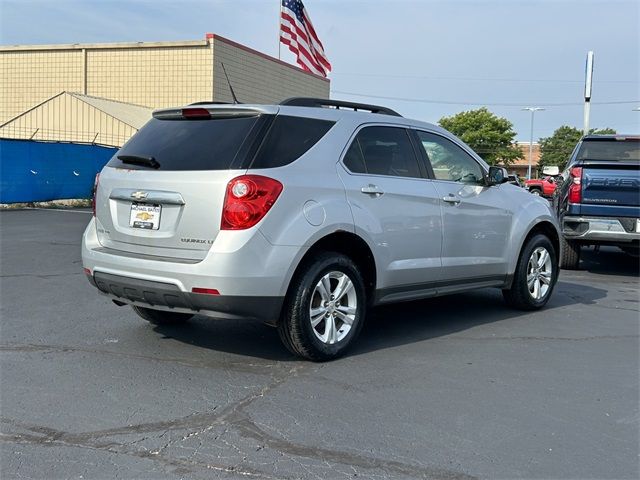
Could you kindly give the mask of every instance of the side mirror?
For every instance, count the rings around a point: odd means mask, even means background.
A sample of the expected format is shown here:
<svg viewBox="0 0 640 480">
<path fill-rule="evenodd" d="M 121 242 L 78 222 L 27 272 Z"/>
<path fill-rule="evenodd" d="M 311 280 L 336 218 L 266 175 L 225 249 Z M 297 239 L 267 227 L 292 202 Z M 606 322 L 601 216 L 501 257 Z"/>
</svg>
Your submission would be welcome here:
<svg viewBox="0 0 640 480">
<path fill-rule="evenodd" d="M 491 166 L 487 175 L 486 176 L 486 183 L 488 186 L 497 185 L 504 183 L 508 181 L 508 174 L 506 169 L 501 167 Z"/>
</svg>

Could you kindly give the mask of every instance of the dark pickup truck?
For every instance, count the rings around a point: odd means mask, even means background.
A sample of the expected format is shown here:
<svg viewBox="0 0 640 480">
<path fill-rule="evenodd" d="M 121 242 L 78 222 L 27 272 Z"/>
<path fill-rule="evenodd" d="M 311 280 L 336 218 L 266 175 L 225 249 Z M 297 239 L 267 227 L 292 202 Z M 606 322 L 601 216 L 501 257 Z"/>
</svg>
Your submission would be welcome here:
<svg viewBox="0 0 640 480">
<path fill-rule="evenodd" d="M 560 266 L 566 269 L 578 269 L 581 247 L 587 245 L 613 245 L 636 257 L 640 251 L 640 136 L 604 135 L 587 135 L 578 143 L 556 188 L 553 201 L 563 234 L 562 251 Z"/>
</svg>

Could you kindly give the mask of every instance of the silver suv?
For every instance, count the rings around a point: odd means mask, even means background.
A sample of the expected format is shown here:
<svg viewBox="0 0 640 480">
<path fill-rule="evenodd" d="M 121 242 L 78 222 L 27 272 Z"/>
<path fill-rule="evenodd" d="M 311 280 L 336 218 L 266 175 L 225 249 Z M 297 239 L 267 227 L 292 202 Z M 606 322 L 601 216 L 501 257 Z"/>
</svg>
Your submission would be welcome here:
<svg viewBox="0 0 640 480">
<path fill-rule="evenodd" d="M 559 235 L 556 220 L 546 201 L 508 183 L 504 168 L 490 167 L 459 139 L 437 126 L 405 118 L 384 107 L 318 99 L 294 98 L 277 105 L 222 105 L 210 103 L 156 111 L 150 121 L 119 150 L 97 177 L 93 218 L 84 233 L 81 256 L 89 281 L 118 305 L 130 304 L 138 315 L 155 324 L 184 322 L 196 314 L 220 318 L 257 319 L 275 327 L 291 353 L 314 360 L 328 360 L 343 354 L 359 335 L 369 306 L 412 300 L 487 287 L 500 287 L 508 304 L 521 309 L 537 309 L 548 303 L 558 276 Z"/>
</svg>

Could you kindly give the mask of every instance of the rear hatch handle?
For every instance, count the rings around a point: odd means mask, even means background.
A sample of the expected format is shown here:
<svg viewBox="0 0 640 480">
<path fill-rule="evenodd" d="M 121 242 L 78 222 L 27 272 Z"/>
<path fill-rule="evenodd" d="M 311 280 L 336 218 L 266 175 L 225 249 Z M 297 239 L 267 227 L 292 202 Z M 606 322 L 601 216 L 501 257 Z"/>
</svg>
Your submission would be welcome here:
<svg viewBox="0 0 640 480">
<path fill-rule="evenodd" d="M 121 200 L 135 202 L 140 202 L 158 204 L 162 204 L 185 205 L 185 201 L 180 193 L 176 192 L 156 190 L 142 190 L 127 188 L 116 188 L 111 191 L 109 198 L 115 200 Z"/>
</svg>

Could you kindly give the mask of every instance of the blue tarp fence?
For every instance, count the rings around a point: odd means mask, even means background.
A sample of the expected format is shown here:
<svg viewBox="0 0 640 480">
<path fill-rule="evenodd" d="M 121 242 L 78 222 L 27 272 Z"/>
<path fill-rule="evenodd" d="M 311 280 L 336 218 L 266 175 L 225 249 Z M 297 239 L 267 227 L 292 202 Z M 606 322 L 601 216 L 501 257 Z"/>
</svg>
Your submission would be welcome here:
<svg viewBox="0 0 640 480">
<path fill-rule="evenodd" d="M 95 176 L 115 153 L 117 148 L 83 144 L 42 142 L 25 140 L 0 139 L 0 203 L 9 203 L 43 201 L 63 199 L 91 198 Z"/>
</svg>

